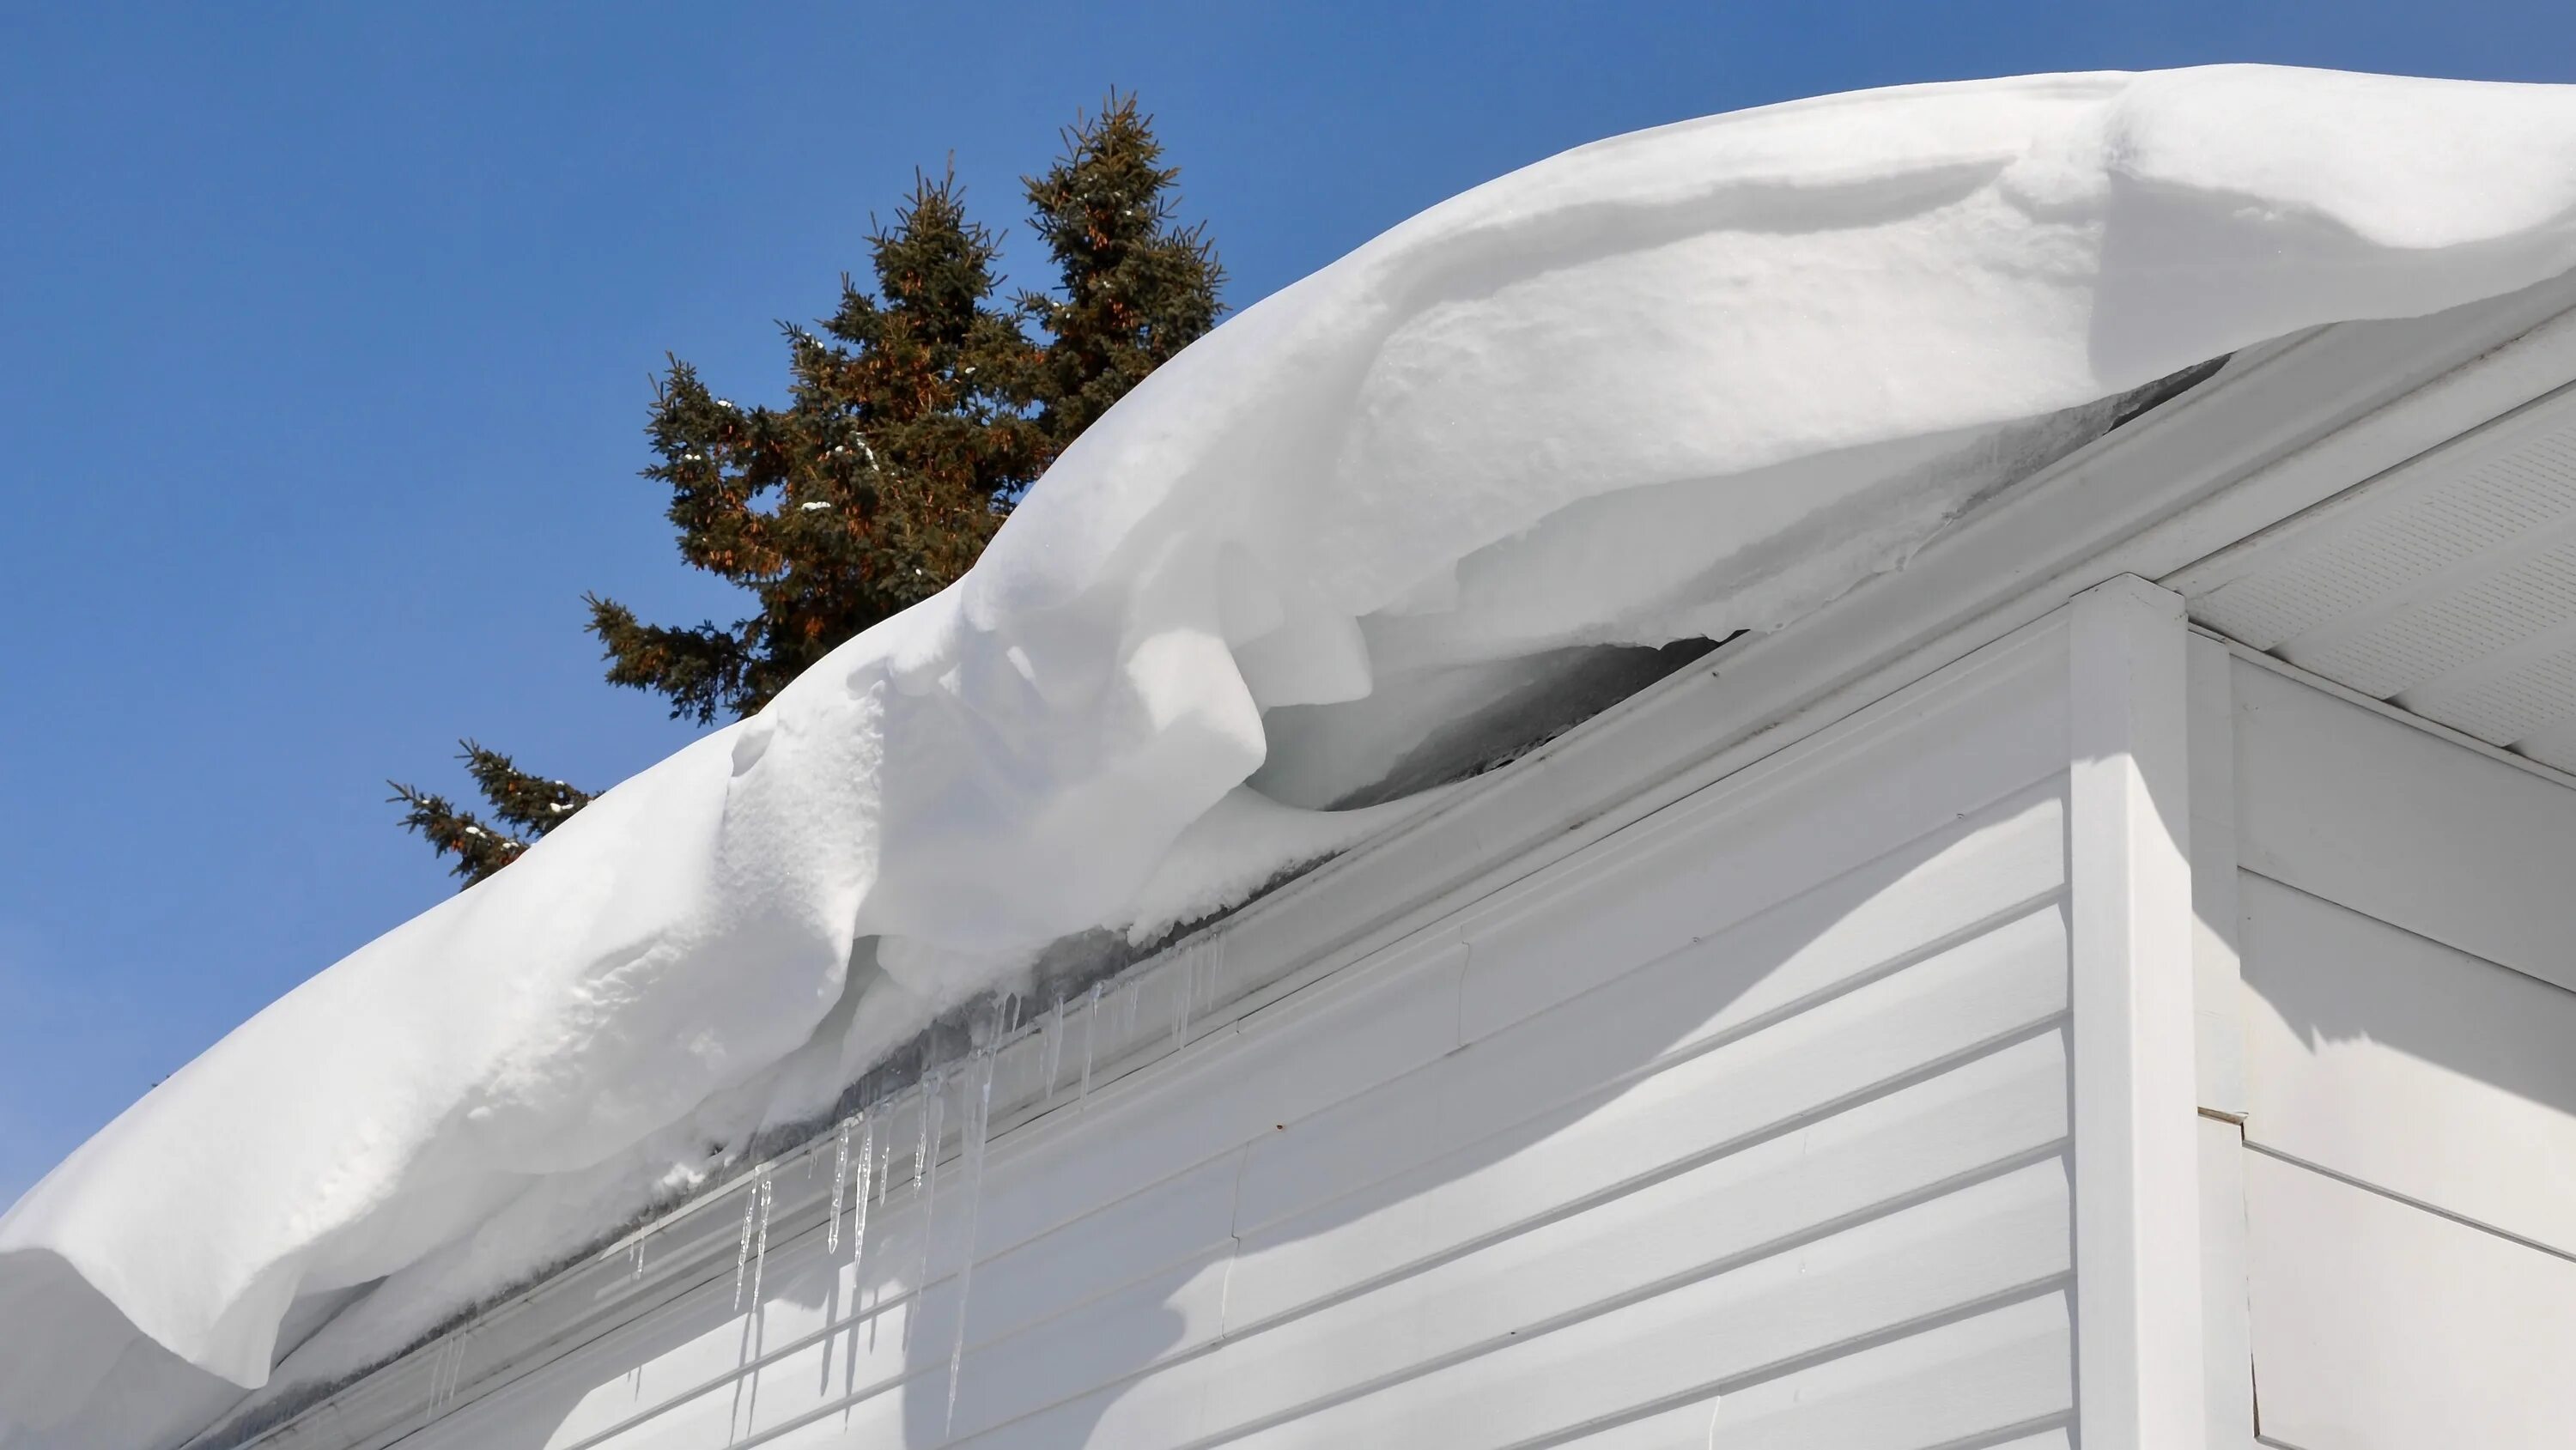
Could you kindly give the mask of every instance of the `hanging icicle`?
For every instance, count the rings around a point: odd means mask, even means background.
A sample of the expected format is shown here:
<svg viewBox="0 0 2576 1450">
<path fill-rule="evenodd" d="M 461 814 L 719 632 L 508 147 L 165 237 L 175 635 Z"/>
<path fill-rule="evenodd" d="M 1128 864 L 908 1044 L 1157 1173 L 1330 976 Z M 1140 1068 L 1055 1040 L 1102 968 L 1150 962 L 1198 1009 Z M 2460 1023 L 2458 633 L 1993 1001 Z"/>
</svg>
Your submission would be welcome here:
<svg viewBox="0 0 2576 1450">
<path fill-rule="evenodd" d="M 845 1119 L 837 1126 L 836 1147 L 825 1247 L 827 1254 L 836 1252 L 840 1236 L 845 1191 L 848 1183 L 852 1132 L 852 1122 Z"/>
<path fill-rule="evenodd" d="M 753 1258 L 751 1300 L 752 1311 L 757 1315 L 761 1301 L 761 1279 L 765 1266 L 766 1244 L 769 1231 L 773 1189 L 772 1181 L 764 1174 L 758 1188 L 759 1222 L 757 1240 Z"/>
<path fill-rule="evenodd" d="M 444 1406 L 454 1400 L 459 1389 L 467 1344 L 476 1325 L 469 1319 L 441 1340 L 430 1364 L 430 1376 L 423 1422 L 424 1426 L 438 1418 Z"/>
<path fill-rule="evenodd" d="M 932 1119 L 935 1077 L 926 1069 L 916 1089 L 917 1139 L 912 1168 L 912 1185 L 917 1200 L 924 1190 L 932 1146 Z"/>
<path fill-rule="evenodd" d="M 1043 1060 L 1044 1084 L 1037 1100 L 1042 1104 L 1052 1101 L 1060 1076 L 1066 1025 L 1066 1005 L 1064 996 L 1059 992 L 1043 1025 Z"/>
<path fill-rule="evenodd" d="M 914 1187 L 919 1216 L 917 1268 L 913 1281 L 916 1300 L 906 1316 L 904 1342 L 909 1347 L 912 1328 L 919 1318 L 921 1301 L 918 1296 L 925 1292 L 931 1270 L 937 1194 L 937 1171 L 947 1069 L 924 1076 L 920 1147 L 915 1162 Z"/>
<path fill-rule="evenodd" d="M 458 1395 L 464 1366 L 471 1339 L 477 1325 L 470 1319 L 454 1334 L 455 1350 L 449 1370 L 445 1400 L 452 1404 Z"/>
<path fill-rule="evenodd" d="M 890 1113 L 885 1143 L 881 1151 L 877 1171 L 877 1182 L 876 1195 L 878 1205 L 881 1209 L 889 1199 L 892 1186 L 894 1157 L 897 1144 Z"/>
<path fill-rule="evenodd" d="M 1192 948 L 1185 951 L 1174 967 L 1179 979 L 1172 1020 L 1171 1047 L 1175 1054 L 1185 1045 L 1197 980 L 1198 948 Z"/>
<path fill-rule="evenodd" d="M 429 1381 L 425 1393 L 422 1423 L 424 1429 L 436 1419 L 439 1407 L 439 1387 L 452 1346 L 447 1340 L 441 1340 L 436 1348 L 429 1362 Z"/>
<path fill-rule="evenodd" d="M 968 1113 L 961 1136 L 961 1170 L 965 1175 L 963 1190 L 965 1201 L 964 1247 L 958 1279 L 944 1434 L 953 1433 L 976 1251 L 977 1226 L 991 1105 L 991 1093 L 997 1047 L 981 1051 L 970 1090 L 974 1097 L 963 1105 Z"/>
<path fill-rule="evenodd" d="M 756 1181 L 746 1185 L 746 1199 L 737 1260 L 736 1291 L 734 1305 L 735 1313 L 741 1310 L 744 1290 L 749 1269 L 755 1218 L 758 1206 L 759 1190 Z"/>
<path fill-rule="evenodd" d="M 853 1303 L 863 1283 L 864 1251 L 875 1162 L 875 1130 L 873 1108 L 862 1112 L 859 1150 L 854 1187 L 856 1199 L 853 1229 Z"/>
<path fill-rule="evenodd" d="M 1086 1028 L 1082 1070 L 1076 1102 L 1086 1102 L 1091 1087 L 1105 983 L 1095 982 L 1090 990 L 1085 1016 Z"/>
</svg>

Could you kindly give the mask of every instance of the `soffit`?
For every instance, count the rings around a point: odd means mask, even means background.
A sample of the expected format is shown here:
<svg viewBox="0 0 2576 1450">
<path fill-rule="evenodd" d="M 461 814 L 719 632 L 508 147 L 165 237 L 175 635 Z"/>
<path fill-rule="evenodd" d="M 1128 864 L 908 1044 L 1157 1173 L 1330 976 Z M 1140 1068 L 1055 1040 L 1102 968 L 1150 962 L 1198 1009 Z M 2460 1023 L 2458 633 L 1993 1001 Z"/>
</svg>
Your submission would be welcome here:
<svg viewBox="0 0 2576 1450">
<path fill-rule="evenodd" d="M 2562 770 L 2576 771 L 2576 384 L 2465 434 L 2168 580 L 2201 624 L 2362 694 Z"/>
</svg>

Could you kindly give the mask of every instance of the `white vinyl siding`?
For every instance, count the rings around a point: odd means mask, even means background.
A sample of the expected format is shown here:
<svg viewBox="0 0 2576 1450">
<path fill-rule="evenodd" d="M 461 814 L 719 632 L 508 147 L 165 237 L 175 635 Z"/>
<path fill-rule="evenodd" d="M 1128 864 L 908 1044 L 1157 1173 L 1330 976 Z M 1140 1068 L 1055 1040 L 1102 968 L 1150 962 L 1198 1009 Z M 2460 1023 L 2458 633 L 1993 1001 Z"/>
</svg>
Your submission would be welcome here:
<svg viewBox="0 0 2576 1450">
<path fill-rule="evenodd" d="M 2242 660 L 2234 665 L 2238 946 L 2243 974 L 2245 1254 L 2254 1375 L 2263 1438 L 2302 1450 L 2427 1450 L 2564 1446 L 2576 1414 L 2576 1210 L 2576 850 L 2576 790 Z"/>
<path fill-rule="evenodd" d="M 1391 947 L 995 1141 L 979 1202 L 966 1352 L 949 1434 L 949 1368 L 964 1220 L 952 1161 L 935 1204 L 927 1292 L 918 1292 L 922 1216 L 906 1184 L 871 1221 L 866 1268 L 826 1254 L 807 1188 L 783 1178 L 757 1313 L 736 1316 L 730 1244 L 689 1287 L 513 1371 L 480 1372 L 481 1391 L 365 1444 L 578 1448 L 719 1446 L 1246 1447 L 1764 1446 L 1896 1450 L 1960 1443 L 2062 1446 L 2072 1406 L 2063 631 L 2034 629 L 1457 911 Z"/>
</svg>

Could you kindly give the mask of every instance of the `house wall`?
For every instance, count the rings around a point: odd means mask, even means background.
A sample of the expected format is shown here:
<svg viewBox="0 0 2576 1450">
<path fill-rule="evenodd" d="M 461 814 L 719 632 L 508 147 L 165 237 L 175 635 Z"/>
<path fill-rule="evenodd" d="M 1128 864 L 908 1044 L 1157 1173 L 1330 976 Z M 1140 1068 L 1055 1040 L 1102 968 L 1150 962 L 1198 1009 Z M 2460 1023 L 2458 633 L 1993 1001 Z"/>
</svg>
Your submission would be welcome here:
<svg viewBox="0 0 2576 1450">
<path fill-rule="evenodd" d="M 2235 928 L 2205 954 L 2202 1084 L 2210 1222 L 2220 1232 L 2212 1320 L 2237 1332 L 2213 1335 L 2213 1385 L 2229 1385 L 2264 1442 L 2310 1450 L 2564 1447 L 2576 1418 L 2576 1154 L 2576 788 L 2201 641 L 2221 662 L 2194 675 L 2202 731 L 2194 829 L 2203 919 Z M 2234 1000 L 2233 1022 L 2213 1022 L 2208 1006 Z"/>
<path fill-rule="evenodd" d="M 731 1246 L 693 1277 L 505 1366 L 475 1365 L 472 1393 L 436 1400 L 384 1433 L 344 1434 L 327 1405 L 268 1443 L 502 1447 L 893 1446 L 1592 1446 L 2065 1446 L 2072 1403 L 2064 629 L 2036 626 L 1474 902 L 1364 960 L 994 1141 L 970 1215 L 955 1161 L 927 1213 L 906 1183 L 873 1213 L 863 1261 L 826 1250 L 812 1186 L 787 1173 L 753 1311 L 737 1315 Z M 949 1375 L 968 1237 L 975 1257 L 951 1431 Z"/>
</svg>

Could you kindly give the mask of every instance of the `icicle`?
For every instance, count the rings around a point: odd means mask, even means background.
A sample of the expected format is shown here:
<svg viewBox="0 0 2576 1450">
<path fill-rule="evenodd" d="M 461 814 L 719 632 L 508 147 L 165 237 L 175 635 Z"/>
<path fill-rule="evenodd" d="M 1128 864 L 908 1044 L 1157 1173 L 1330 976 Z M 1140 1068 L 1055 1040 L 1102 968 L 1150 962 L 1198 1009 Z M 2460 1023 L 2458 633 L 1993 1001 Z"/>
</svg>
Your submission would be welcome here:
<svg viewBox="0 0 2576 1450">
<path fill-rule="evenodd" d="M 470 1320 L 443 1337 L 431 1362 L 424 1425 L 437 1418 L 443 1406 L 454 1399 L 460 1385 L 466 1344 L 474 1326 Z"/>
<path fill-rule="evenodd" d="M 1198 950 L 1192 949 L 1183 954 L 1181 961 L 1176 964 L 1180 981 L 1174 1008 L 1171 1049 L 1176 1053 L 1185 1045 L 1192 1004 L 1196 987 Z"/>
<path fill-rule="evenodd" d="M 917 1187 L 922 1197 L 924 1221 L 923 1227 L 924 1253 L 928 1253 L 931 1226 L 934 1220 L 941 1142 L 943 1136 L 947 1082 L 950 1072 L 944 1069 L 931 1083 L 926 1107 L 925 1138 L 927 1145 L 925 1178 L 923 1168 L 917 1164 Z"/>
<path fill-rule="evenodd" d="M 944 1434 L 952 1433 L 966 1337 L 967 1318 L 975 1258 L 981 1184 L 989 1125 L 992 1083 L 998 1046 L 980 1053 L 980 1081 L 975 1087 L 975 1099 L 966 1105 L 968 1114 L 961 1137 L 961 1170 L 966 1174 L 964 1251 L 959 1274 Z"/>
<path fill-rule="evenodd" d="M 861 1119 L 861 1140 L 855 1184 L 856 1201 L 853 1228 L 853 1304 L 863 1282 L 860 1277 L 864 1264 L 864 1249 L 874 1165 L 874 1132 L 873 1113 L 872 1109 L 863 1112 Z"/>
<path fill-rule="evenodd" d="M 889 1120 L 887 1139 L 880 1155 L 877 1170 L 877 1202 L 880 1207 L 884 1206 L 890 1195 L 892 1183 L 892 1168 L 897 1144 L 893 1130 L 893 1124 Z"/>
<path fill-rule="evenodd" d="M 756 1184 L 747 1185 L 746 1200 L 737 1263 L 736 1295 L 734 1305 L 736 1313 L 741 1309 L 744 1289 L 749 1268 L 754 1228 L 754 1221 L 759 1193 Z"/>
<path fill-rule="evenodd" d="M 437 1408 L 437 1384 L 447 1350 L 446 1344 L 442 1341 L 431 1359 L 429 1382 L 425 1395 L 422 1425 L 426 1427 L 435 1420 Z"/>
<path fill-rule="evenodd" d="M 470 1320 L 453 1335 L 453 1353 L 448 1371 L 445 1402 L 452 1403 L 458 1395 L 466 1353 L 475 1327 L 474 1323 Z"/>
<path fill-rule="evenodd" d="M 918 1136 L 914 1161 L 913 1186 L 917 1201 L 924 1190 L 932 1146 L 932 1119 L 935 1077 L 926 1070 L 917 1089 L 917 1122 Z"/>
<path fill-rule="evenodd" d="M 1061 1068 L 1063 1043 L 1066 1029 L 1064 996 L 1059 992 L 1043 1026 L 1044 1041 L 1043 1052 L 1044 1086 L 1037 1100 L 1042 1104 L 1051 1100 L 1056 1090 Z"/>
<path fill-rule="evenodd" d="M 424 1428 L 436 1419 L 439 1406 L 439 1387 L 451 1347 L 450 1341 L 442 1339 L 438 1344 L 429 1364 L 429 1382 L 426 1390 L 422 1424 Z"/>
<path fill-rule="evenodd" d="M 1092 1080 L 1099 1023 L 1103 1004 L 1103 990 L 1105 983 L 1095 982 L 1090 990 L 1086 1019 L 1086 1035 L 1083 1064 L 1077 1101 L 1086 1101 Z"/>
<path fill-rule="evenodd" d="M 844 1196 L 848 1181 L 852 1126 L 846 1118 L 837 1129 L 835 1166 L 833 1174 L 826 1242 L 827 1255 L 836 1251 L 840 1236 Z"/>
<path fill-rule="evenodd" d="M 925 1293 L 931 1270 L 937 1186 L 937 1163 L 945 1094 L 945 1068 L 936 1075 L 926 1078 L 923 1087 L 922 1147 L 915 1162 L 915 1193 L 920 1215 L 918 1269 L 914 1282 L 916 1296 Z M 911 1311 L 907 1313 L 904 1340 L 908 1347 L 913 1324 L 918 1320 L 922 1300 L 918 1296 Z"/>
<path fill-rule="evenodd" d="M 757 1315 L 761 1302 L 761 1279 L 765 1266 L 766 1243 L 770 1222 L 773 1186 L 770 1178 L 763 1176 L 758 1189 L 759 1222 L 757 1243 L 753 1259 L 751 1301 L 752 1311 Z"/>
</svg>

